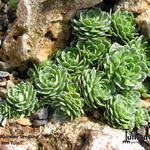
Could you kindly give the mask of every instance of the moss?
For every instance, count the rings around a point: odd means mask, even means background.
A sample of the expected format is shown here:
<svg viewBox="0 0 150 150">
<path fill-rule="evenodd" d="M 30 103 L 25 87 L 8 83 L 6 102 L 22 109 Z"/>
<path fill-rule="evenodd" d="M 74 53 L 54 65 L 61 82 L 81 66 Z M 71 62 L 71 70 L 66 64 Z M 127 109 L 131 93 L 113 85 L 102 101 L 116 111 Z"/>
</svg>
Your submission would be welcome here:
<svg viewBox="0 0 150 150">
<path fill-rule="evenodd" d="M 16 10 L 17 9 L 18 1 L 19 0 L 10 0 L 9 2 L 9 6 L 8 6 L 10 10 Z"/>
</svg>

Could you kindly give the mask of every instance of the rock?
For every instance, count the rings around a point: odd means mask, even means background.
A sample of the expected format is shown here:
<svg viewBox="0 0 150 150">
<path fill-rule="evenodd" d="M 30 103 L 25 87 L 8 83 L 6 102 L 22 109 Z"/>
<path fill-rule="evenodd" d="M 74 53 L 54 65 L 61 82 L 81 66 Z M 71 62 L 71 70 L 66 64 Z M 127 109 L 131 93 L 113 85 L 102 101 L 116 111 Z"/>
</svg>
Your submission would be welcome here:
<svg viewBox="0 0 150 150">
<path fill-rule="evenodd" d="M 5 126 L 7 122 L 7 118 L 4 118 L 2 122 L 1 121 L 1 126 L 5 127 Z"/>
<path fill-rule="evenodd" d="M 2 116 L 4 115 L 0 115 L 0 123 L 1 123 L 4 117 Z"/>
<path fill-rule="evenodd" d="M 144 150 L 144 149 L 140 144 L 139 145 L 137 140 L 129 141 L 130 142 L 136 142 L 134 143 L 122 143 L 125 139 L 125 131 L 124 131 L 117 129 L 110 128 L 109 126 L 102 123 L 98 121 L 93 121 L 89 118 L 88 118 L 84 116 L 79 118 L 72 122 L 66 122 L 62 124 L 55 124 L 50 121 L 46 125 L 41 127 L 40 129 L 41 133 L 45 139 L 46 140 L 40 141 L 40 144 L 44 150 L 44 143 L 45 145 L 44 141 L 48 143 L 54 143 L 53 147 L 55 148 L 53 149 L 70 149 L 77 150 L 75 149 L 88 150 L 138 150 Z"/>
<path fill-rule="evenodd" d="M 25 62 L 32 59 L 32 62 L 40 63 L 42 61 L 48 59 L 49 54 L 53 51 L 57 49 L 65 47 L 66 43 L 70 36 L 71 27 L 70 23 L 70 19 L 75 16 L 77 10 L 82 9 L 93 7 L 97 4 L 102 2 L 102 0 L 37 0 L 20 0 L 18 5 L 17 12 L 17 17 L 16 21 L 2 44 L 2 49 L 0 52 L 0 56 L 3 60 L 7 62 L 13 66 L 21 66 Z"/>
<path fill-rule="evenodd" d="M 9 72 L 4 71 L 0 71 L 0 78 L 5 78 L 9 76 Z"/>
<path fill-rule="evenodd" d="M 27 140 L 29 141 L 22 143 L 24 144 L 18 144 L 20 145 L 16 144 L 17 145 L 14 144 L 13 146 L 14 150 L 38 150 L 38 143 L 34 140 Z"/>
<path fill-rule="evenodd" d="M 125 137 L 124 133 L 121 131 L 113 129 L 107 127 L 100 131 L 96 130 L 91 130 L 86 133 L 87 134 L 86 139 L 86 143 L 82 150 L 130 150 L 144 150 L 144 148 L 137 143 L 131 144 L 128 143 L 128 144 L 123 143 L 123 141 Z M 138 142 L 137 140 L 136 142 Z"/>
<path fill-rule="evenodd" d="M 0 81 L 0 87 L 5 87 L 6 85 L 6 81 L 4 80 L 5 81 Z"/>
<path fill-rule="evenodd" d="M 138 129 L 137 132 L 139 134 L 143 136 L 143 138 L 146 134 L 146 130 L 144 126 L 143 128 Z"/>
<path fill-rule="evenodd" d="M 16 85 L 10 80 L 8 80 L 6 86 L 7 91 L 8 90 Z"/>
<path fill-rule="evenodd" d="M 42 108 L 38 110 L 36 110 L 38 111 L 34 113 L 33 116 L 34 119 L 43 120 L 48 118 L 48 108 L 42 107 L 44 108 Z"/>
<path fill-rule="evenodd" d="M 0 88 L 0 97 L 1 97 L 5 99 L 7 95 L 7 91 L 8 92 L 6 89 L 2 88 L 1 90 Z"/>
<path fill-rule="evenodd" d="M 54 113 L 53 114 L 51 117 L 50 121 L 55 124 L 59 124 L 58 125 L 65 123 L 64 122 L 61 117 L 57 115 Z"/>
<path fill-rule="evenodd" d="M 15 150 L 15 149 L 12 145 L 4 144 L 5 145 L 0 145 L 0 150 Z"/>
<path fill-rule="evenodd" d="M 144 34 L 149 37 L 150 37 L 150 8 L 149 10 L 150 6 L 150 1 L 148 0 L 122 0 L 114 7 L 117 8 L 124 9 L 130 11 L 132 11 L 135 15 L 138 25 L 140 26 L 143 33 Z"/>
<path fill-rule="evenodd" d="M 148 98 L 144 100 L 140 100 L 140 104 L 143 106 L 145 106 L 148 110 L 150 107 L 150 99 Z"/>
<path fill-rule="evenodd" d="M 49 121 L 46 120 L 34 120 L 33 123 L 34 126 L 36 127 L 44 125 Z"/>
<path fill-rule="evenodd" d="M 9 64 L 6 62 L 0 61 L 0 70 L 3 71 L 8 71 L 8 72 L 13 70 L 13 67 Z"/>
<path fill-rule="evenodd" d="M 13 82 L 14 80 L 13 74 L 9 74 L 9 80 Z"/>
<path fill-rule="evenodd" d="M 32 125 L 32 124 L 28 118 L 20 118 L 15 121 L 21 125 L 28 126 Z"/>
</svg>

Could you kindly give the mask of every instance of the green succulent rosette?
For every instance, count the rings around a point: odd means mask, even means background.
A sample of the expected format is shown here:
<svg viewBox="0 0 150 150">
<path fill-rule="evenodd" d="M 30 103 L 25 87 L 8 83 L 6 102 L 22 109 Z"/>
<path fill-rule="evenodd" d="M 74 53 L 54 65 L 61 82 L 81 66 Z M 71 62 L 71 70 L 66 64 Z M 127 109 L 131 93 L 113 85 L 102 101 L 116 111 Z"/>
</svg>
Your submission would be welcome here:
<svg viewBox="0 0 150 150">
<path fill-rule="evenodd" d="M 36 78 L 38 77 L 40 70 L 44 69 L 46 67 L 50 67 L 52 65 L 52 61 L 50 60 L 45 60 L 47 61 L 43 61 L 43 62 L 38 65 L 40 66 L 36 66 L 34 63 L 33 68 L 29 68 L 28 73 L 27 71 L 27 75 L 29 76 L 28 82 L 34 83 Z"/>
<path fill-rule="evenodd" d="M 126 45 L 124 46 L 119 45 L 119 44 L 116 43 L 112 45 L 109 51 L 106 56 L 106 60 L 104 64 L 104 69 L 109 79 L 113 81 L 120 89 L 124 89 L 128 90 L 132 88 L 136 89 L 141 88 L 142 84 L 142 82 L 146 79 L 148 72 L 148 68 L 145 61 L 144 60 L 143 56 L 138 53 L 136 48 L 133 48 Z"/>
<path fill-rule="evenodd" d="M 105 78 L 105 73 L 103 72 L 99 72 L 94 68 L 92 69 L 88 69 L 84 71 L 82 75 L 78 77 L 78 81 L 80 93 L 82 93 L 83 96 L 85 100 L 85 104 L 90 108 L 93 109 L 97 109 L 97 108 L 105 106 L 106 102 L 110 100 L 111 99 L 113 94 L 114 94 L 116 90 L 115 88 L 107 78 Z"/>
<path fill-rule="evenodd" d="M 68 78 L 68 84 L 67 82 L 65 90 L 66 92 L 70 92 L 74 93 L 78 92 L 78 87 L 77 80 L 77 76 L 75 77 L 76 76 L 71 76 L 71 74 Z"/>
<path fill-rule="evenodd" d="M 148 70 L 148 76 L 150 76 L 150 47 L 148 46 L 148 42 L 144 36 L 142 35 L 139 37 L 137 37 L 131 40 L 128 44 L 130 47 L 133 47 L 137 49 L 137 53 L 138 52 L 142 55 L 143 55 L 145 61 L 148 67 L 149 72 Z"/>
<path fill-rule="evenodd" d="M 76 18 L 74 18 L 71 20 L 72 24 L 73 32 L 72 32 L 78 39 L 83 40 L 95 38 L 105 36 L 108 31 L 110 28 L 111 21 L 110 19 L 110 15 L 106 12 L 103 11 L 99 8 L 92 8 L 86 12 L 82 10 L 78 11 L 76 15 Z"/>
<path fill-rule="evenodd" d="M 133 107 L 137 108 L 141 105 L 140 104 L 141 95 L 139 91 L 131 90 L 127 91 L 124 91 L 121 93 L 122 95 L 130 100 L 133 106 Z"/>
<path fill-rule="evenodd" d="M 134 128 L 135 124 L 135 115 L 136 109 L 132 104 L 131 100 L 126 97 L 122 95 L 118 94 L 119 95 L 114 96 L 114 98 L 109 100 L 106 106 L 106 109 L 104 113 L 105 118 L 110 126 L 115 127 L 113 128 L 128 129 L 132 130 Z"/>
<path fill-rule="evenodd" d="M 104 38 L 98 38 L 100 39 L 92 40 L 82 41 L 78 41 L 76 44 L 77 49 L 80 51 L 83 56 L 84 57 L 86 58 L 88 63 L 93 66 L 93 65 L 97 64 L 98 61 L 101 61 L 102 62 L 105 55 L 108 51 L 111 46 L 110 41 Z"/>
<path fill-rule="evenodd" d="M 27 115 L 34 111 L 37 101 L 38 101 L 36 97 L 36 91 L 31 83 L 27 82 L 25 83 L 23 82 L 19 84 L 12 88 L 8 90 L 7 101 L 12 108 L 17 112 L 21 112 L 19 113 Z"/>
<path fill-rule="evenodd" d="M 43 97 L 44 95 L 46 99 L 51 97 L 54 96 L 55 96 L 65 89 L 66 85 L 68 81 L 68 73 L 66 69 L 61 66 L 53 64 L 51 67 L 44 67 L 44 69 L 39 71 L 39 75 L 38 78 L 35 79 L 35 85 L 38 93 L 42 95 Z"/>
<path fill-rule="evenodd" d="M 19 118 L 21 114 L 21 112 L 16 112 L 14 108 L 5 100 L 1 101 L 0 102 L 0 115 L 2 115 L 7 118 Z"/>
<path fill-rule="evenodd" d="M 56 59 L 57 63 L 66 68 L 69 73 L 73 75 L 77 75 L 82 73 L 84 69 L 88 67 L 86 60 L 86 58 L 81 55 L 78 49 L 72 47 L 68 47 L 63 50 L 61 50 L 57 51 L 56 55 L 57 57 Z"/>
<path fill-rule="evenodd" d="M 143 106 L 142 106 L 138 108 L 135 114 L 135 126 L 138 128 L 142 128 L 140 127 L 148 124 L 148 117 L 149 117 L 147 109 Z"/>
<path fill-rule="evenodd" d="M 119 9 L 117 10 L 112 14 L 111 21 L 111 31 L 110 29 L 111 35 L 112 35 L 118 38 L 124 42 L 125 44 L 135 37 L 135 36 L 139 34 L 137 33 L 138 29 L 136 29 L 136 20 L 133 15 L 132 12 L 126 11 L 120 11 Z"/>
<path fill-rule="evenodd" d="M 63 120 L 68 120 L 72 121 L 79 117 L 80 117 L 80 115 L 84 113 L 83 110 L 84 101 L 83 98 L 80 97 L 80 94 L 73 92 L 61 92 L 63 93 L 59 93 L 61 94 L 53 98 L 52 104 L 51 104 L 54 109 L 55 109 L 55 113 L 60 116 L 61 116 Z"/>
</svg>

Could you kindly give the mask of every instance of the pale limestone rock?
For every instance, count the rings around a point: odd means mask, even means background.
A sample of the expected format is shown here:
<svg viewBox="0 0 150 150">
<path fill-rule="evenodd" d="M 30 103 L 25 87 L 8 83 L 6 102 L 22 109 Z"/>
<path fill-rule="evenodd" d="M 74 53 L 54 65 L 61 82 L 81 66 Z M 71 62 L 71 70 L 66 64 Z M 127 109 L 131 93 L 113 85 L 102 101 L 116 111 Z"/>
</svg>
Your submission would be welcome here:
<svg viewBox="0 0 150 150">
<path fill-rule="evenodd" d="M 125 10 L 132 11 L 136 18 L 138 25 L 140 26 L 143 33 L 144 34 L 150 38 L 150 0 L 121 0 L 115 7 L 115 8 L 119 8 L 123 10 Z"/>
<path fill-rule="evenodd" d="M 100 122 L 96 121 L 92 121 L 92 120 L 84 116 L 77 119 L 73 122 L 67 122 L 63 124 L 55 124 L 51 122 L 50 122 L 43 127 L 40 128 L 41 135 L 42 134 L 52 138 L 49 138 L 49 143 L 52 143 L 54 139 L 56 143 L 52 146 L 56 146 L 58 150 L 59 149 L 64 149 L 64 146 L 69 149 L 69 146 L 73 147 L 71 149 L 92 150 L 140 150 L 144 150 L 144 148 L 139 144 L 137 140 L 130 141 L 135 143 L 122 143 L 125 139 L 125 132 L 121 130 L 112 128 Z M 85 138 L 86 142 L 83 140 Z"/>
<path fill-rule="evenodd" d="M 71 29 L 70 23 L 70 19 L 75 16 L 77 10 L 92 7 L 103 1 L 101 0 L 20 0 L 18 6 L 17 13 L 17 17 L 16 21 L 13 26 L 10 30 L 7 36 L 2 45 L 2 49 L 0 52 L 0 57 L 5 61 L 9 62 L 13 66 L 21 66 L 25 62 L 30 61 L 34 62 L 39 63 L 44 60 L 48 59 L 49 54 L 53 51 L 57 49 L 65 47 L 70 35 Z"/>
</svg>

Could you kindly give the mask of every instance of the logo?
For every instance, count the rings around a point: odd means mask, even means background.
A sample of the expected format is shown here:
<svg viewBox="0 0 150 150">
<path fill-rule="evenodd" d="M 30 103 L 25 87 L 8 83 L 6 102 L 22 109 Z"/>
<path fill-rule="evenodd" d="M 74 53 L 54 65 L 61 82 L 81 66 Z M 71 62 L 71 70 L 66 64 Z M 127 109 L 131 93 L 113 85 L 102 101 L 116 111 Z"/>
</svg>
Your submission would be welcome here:
<svg viewBox="0 0 150 150">
<path fill-rule="evenodd" d="M 143 141 L 146 140 L 150 140 L 150 136 L 147 132 L 147 134 L 143 136 L 132 132 L 130 134 L 128 133 L 129 129 L 124 129 L 125 131 L 125 140 L 121 141 L 126 144 L 138 143 L 138 140 L 142 141 L 141 140 Z"/>
</svg>

